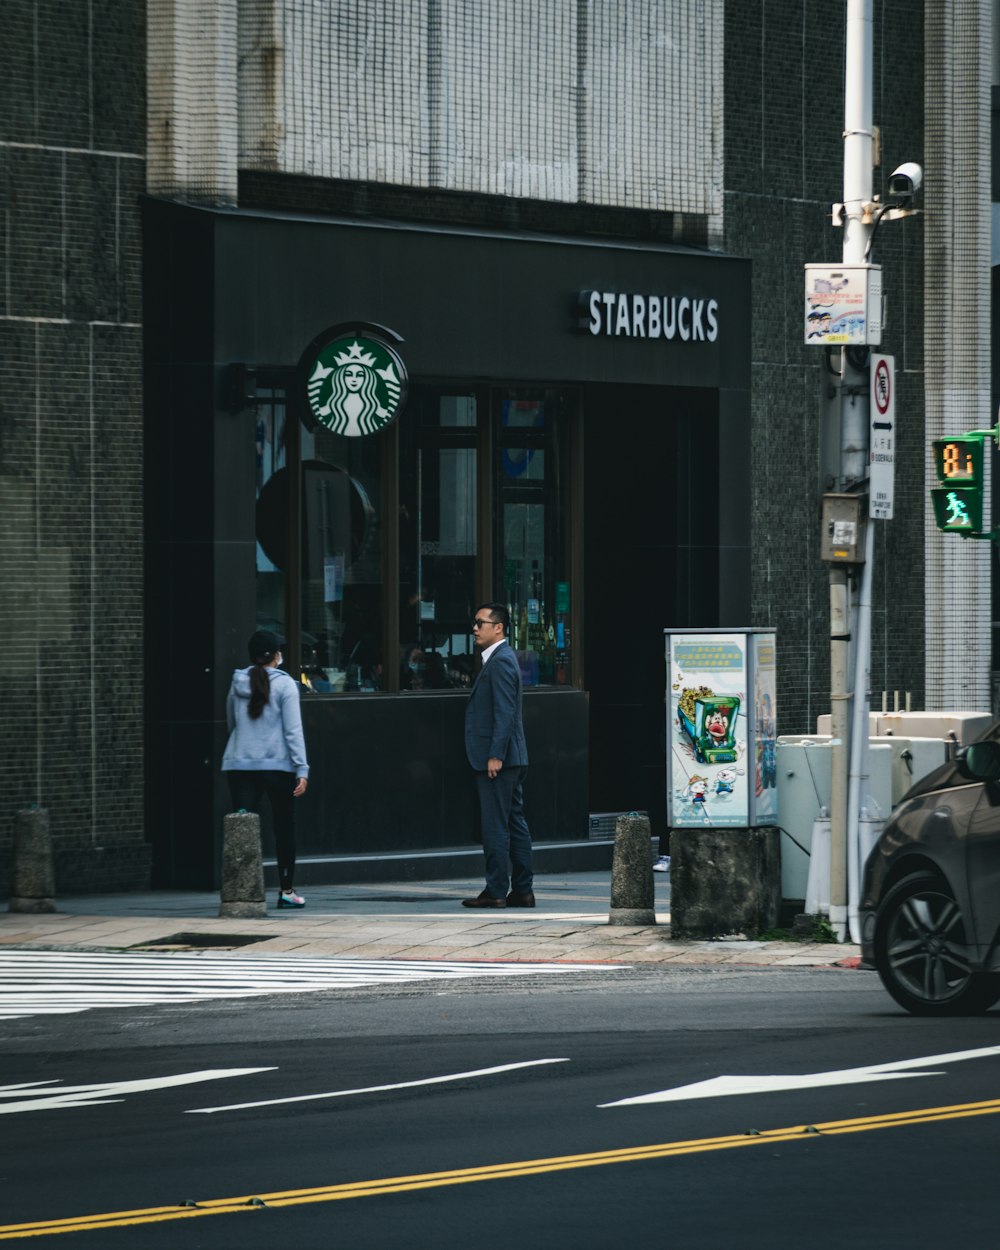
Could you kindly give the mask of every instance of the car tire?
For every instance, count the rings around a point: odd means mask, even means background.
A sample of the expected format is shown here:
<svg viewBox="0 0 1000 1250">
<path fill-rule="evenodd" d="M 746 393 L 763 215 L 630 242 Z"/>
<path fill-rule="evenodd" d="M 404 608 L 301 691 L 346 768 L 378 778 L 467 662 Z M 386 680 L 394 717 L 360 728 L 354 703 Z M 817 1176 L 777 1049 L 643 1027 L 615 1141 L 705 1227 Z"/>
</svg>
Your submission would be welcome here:
<svg viewBox="0 0 1000 1250">
<path fill-rule="evenodd" d="M 1000 974 L 969 970 L 966 922 L 949 886 L 937 876 L 926 871 L 902 879 L 887 894 L 878 909 L 874 939 L 874 962 L 884 986 L 894 1000 L 912 1014 L 937 1017 L 982 1014 L 1000 999 Z"/>
</svg>

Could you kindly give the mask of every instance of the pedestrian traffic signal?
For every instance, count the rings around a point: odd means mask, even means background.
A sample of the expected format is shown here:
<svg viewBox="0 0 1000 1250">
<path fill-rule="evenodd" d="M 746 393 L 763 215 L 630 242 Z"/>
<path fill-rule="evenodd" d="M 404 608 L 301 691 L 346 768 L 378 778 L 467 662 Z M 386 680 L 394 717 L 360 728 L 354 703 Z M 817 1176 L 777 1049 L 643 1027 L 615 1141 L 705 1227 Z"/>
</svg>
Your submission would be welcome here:
<svg viewBox="0 0 1000 1250">
<path fill-rule="evenodd" d="M 987 537 L 982 532 L 984 441 L 994 431 L 974 431 L 965 434 L 933 440 L 934 465 L 939 486 L 931 490 L 937 528 L 944 532 L 955 532 L 971 537 Z"/>
</svg>

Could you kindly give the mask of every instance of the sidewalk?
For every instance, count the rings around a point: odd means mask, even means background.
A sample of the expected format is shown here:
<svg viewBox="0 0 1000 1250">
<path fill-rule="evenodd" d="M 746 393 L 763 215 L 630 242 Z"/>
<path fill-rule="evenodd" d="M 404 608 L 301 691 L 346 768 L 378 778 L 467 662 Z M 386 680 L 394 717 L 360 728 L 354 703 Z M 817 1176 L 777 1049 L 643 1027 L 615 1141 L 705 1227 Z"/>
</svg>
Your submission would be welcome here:
<svg viewBox="0 0 1000 1250">
<path fill-rule="evenodd" d="M 57 900 L 58 912 L 38 915 L 0 911 L 0 947 L 96 950 L 174 950 L 209 949 L 236 957 L 271 953 L 364 959 L 606 962 L 693 965 L 759 965 L 791 967 L 856 967 L 860 949 L 854 945 L 783 941 L 747 941 L 738 935 L 710 941 L 672 941 L 669 928 L 669 876 L 656 874 L 656 926 L 609 926 L 610 871 L 536 876 L 537 908 L 482 912 L 461 908 L 461 899 L 479 893 L 481 880 L 309 887 L 306 909 L 274 911 L 274 890 L 268 892 L 268 916 L 260 919 L 221 919 L 218 894 L 157 891 L 119 895 L 67 896 Z"/>
</svg>

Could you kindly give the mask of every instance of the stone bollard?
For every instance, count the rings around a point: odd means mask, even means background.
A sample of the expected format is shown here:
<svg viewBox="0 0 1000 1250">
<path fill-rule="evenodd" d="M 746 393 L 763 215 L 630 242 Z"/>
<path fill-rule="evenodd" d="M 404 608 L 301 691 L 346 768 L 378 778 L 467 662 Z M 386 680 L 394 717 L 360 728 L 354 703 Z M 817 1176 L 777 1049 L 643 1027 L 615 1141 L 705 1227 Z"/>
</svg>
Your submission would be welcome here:
<svg viewBox="0 0 1000 1250">
<path fill-rule="evenodd" d="M 16 813 L 13 850 L 13 877 L 9 911 L 25 913 L 47 913 L 56 911 L 53 861 L 48 810 L 36 806 Z"/>
<path fill-rule="evenodd" d="M 613 858 L 609 925 L 656 925 L 652 864 L 650 820 L 647 816 L 633 812 L 617 817 Z"/>
<path fill-rule="evenodd" d="M 267 917 L 260 833 L 260 819 L 257 813 L 242 811 L 225 815 L 222 855 L 222 872 L 220 916 L 236 918 Z"/>
</svg>

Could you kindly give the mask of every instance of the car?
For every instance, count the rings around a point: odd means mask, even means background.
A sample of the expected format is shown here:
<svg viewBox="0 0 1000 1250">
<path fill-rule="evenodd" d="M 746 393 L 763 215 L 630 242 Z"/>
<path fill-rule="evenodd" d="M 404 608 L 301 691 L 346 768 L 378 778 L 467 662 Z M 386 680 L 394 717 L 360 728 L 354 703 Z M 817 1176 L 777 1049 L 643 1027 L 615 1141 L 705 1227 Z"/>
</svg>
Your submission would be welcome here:
<svg viewBox="0 0 1000 1250">
<path fill-rule="evenodd" d="M 863 966 L 874 966 L 886 990 L 897 1003 L 916 1016 L 980 1015 L 1000 1000 L 1000 723 L 912 787 L 893 811 L 866 862 L 859 906 Z"/>
</svg>

